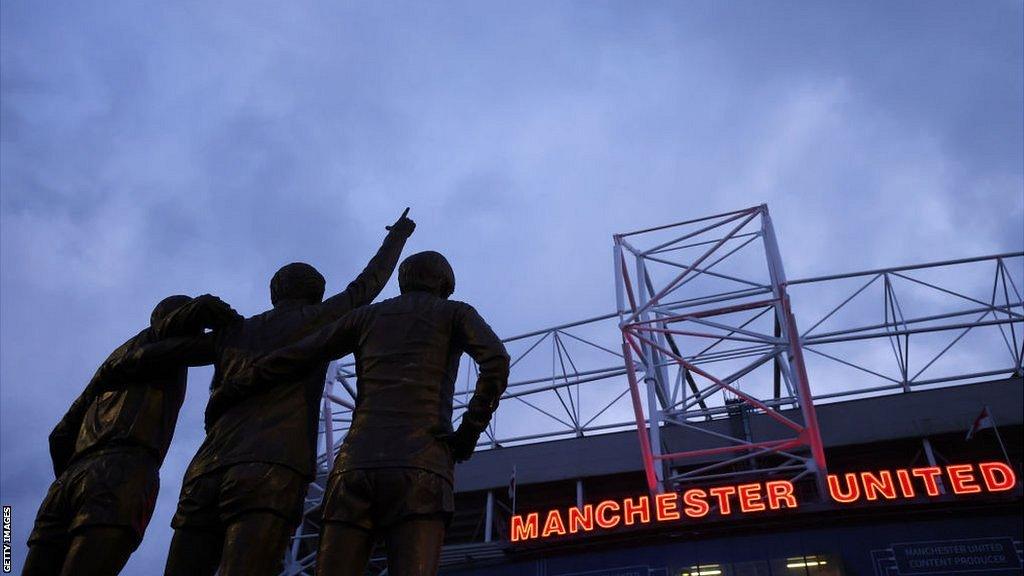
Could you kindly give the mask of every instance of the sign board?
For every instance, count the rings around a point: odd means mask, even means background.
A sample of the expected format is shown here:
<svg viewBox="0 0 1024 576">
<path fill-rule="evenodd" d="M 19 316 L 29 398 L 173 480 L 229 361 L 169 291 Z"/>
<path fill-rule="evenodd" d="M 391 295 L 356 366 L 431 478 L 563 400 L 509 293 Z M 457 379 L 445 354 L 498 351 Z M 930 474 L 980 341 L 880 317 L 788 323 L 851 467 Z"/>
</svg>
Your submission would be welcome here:
<svg viewBox="0 0 1024 576">
<path fill-rule="evenodd" d="M 682 522 L 714 515 L 721 517 L 750 515 L 773 511 L 787 512 L 799 508 L 798 497 L 793 484 L 788 479 L 702 488 L 690 488 L 685 491 L 636 496 L 567 508 L 513 515 L 510 522 L 511 542 L 519 542 L 580 534 L 626 526 Z M 1010 466 L 1001 462 L 978 463 L 871 471 L 827 475 L 828 496 L 838 506 L 867 502 L 908 500 L 918 498 L 936 498 L 943 494 L 943 486 L 947 487 L 954 497 L 1010 491 L 1017 485 L 1016 474 Z"/>
<path fill-rule="evenodd" d="M 893 544 L 891 547 L 899 575 L 919 575 L 952 574 L 964 572 L 981 573 L 1022 567 L 1013 542 L 1011 538 L 984 538 L 977 539 L 918 542 Z"/>
</svg>

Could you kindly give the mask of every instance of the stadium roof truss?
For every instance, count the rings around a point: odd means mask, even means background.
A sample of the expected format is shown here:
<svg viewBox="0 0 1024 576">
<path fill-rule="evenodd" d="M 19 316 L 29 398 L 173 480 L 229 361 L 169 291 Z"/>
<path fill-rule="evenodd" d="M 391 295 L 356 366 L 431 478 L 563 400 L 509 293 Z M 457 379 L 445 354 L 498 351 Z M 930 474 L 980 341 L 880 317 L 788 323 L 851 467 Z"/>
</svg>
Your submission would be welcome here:
<svg viewBox="0 0 1024 576">
<path fill-rule="evenodd" d="M 787 281 L 767 205 L 751 208 L 615 236 L 616 291 L 624 356 L 649 489 L 661 492 L 687 482 L 782 474 L 794 480 L 816 475 L 820 489 L 827 465 L 813 402 L 974 381 L 1022 373 L 1024 338 L 1021 290 L 1022 253 L 1012 253 Z M 789 432 L 760 442 L 751 437 L 749 427 L 737 426 L 730 435 L 696 423 L 745 412 L 767 416 Z M 715 437 L 716 447 L 666 452 L 663 432 L 672 426 Z M 808 328 L 798 332 L 792 294 L 806 290 Z M 837 389 L 830 385 L 838 378 L 846 384 Z M 820 379 L 812 389 L 809 373 Z M 850 382 L 866 382 L 872 386 L 849 386 Z M 984 365 L 988 370 L 966 369 Z"/>
</svg>

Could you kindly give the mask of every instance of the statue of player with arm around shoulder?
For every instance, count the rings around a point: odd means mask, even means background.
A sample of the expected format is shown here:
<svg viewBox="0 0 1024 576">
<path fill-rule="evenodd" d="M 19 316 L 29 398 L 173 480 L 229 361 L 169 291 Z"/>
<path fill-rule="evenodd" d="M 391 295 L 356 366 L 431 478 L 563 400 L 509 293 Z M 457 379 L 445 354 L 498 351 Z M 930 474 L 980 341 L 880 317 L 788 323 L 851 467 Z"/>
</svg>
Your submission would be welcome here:
<svg viewBox="0 0 1024 576">
<path fill-rule="evenodd" d="M 141 541 L 152 514 L 159 486 L 159 470 L 173 435 L 185 392 L 188 367 L 213 363 L 213 340 L 216 334 L 242 317 L 216 297 L 205 295 L 193 298 L 181 295 L 165 298 L 153 309 L 150 325 L 112 352 L 49 436 L 50 450 L 56 478 L 40 507 L 30 539 L 23 576 L 75 575 L 112 576 L 118 574 Z"/>
<path fill-rule="evenodd" d="M 281 267 L 269 283 L 273 308 L 235 324 L 216 339 L 216 359 L 210 399 L 206 412 L 206 438 L 186 471 L 176 513 L 172 521 L 174 532 L 165 569 L 166 576 L 276 576 L 290 536 L 301 519 L 304 497 L 315 472 L 319 408 L 328 364 L 326 360 L 309 364 L 303 372 L 288 374 L 255 391 L 235 385 L 238 372 L 260 356 L 293 343 L 376 298 L 392 275 L 406 241 L 416 227 L 406 210 L 389 229 L 380 248 L 361 273 L 341 292 L 323 301 L 326 281 L 310 264 L 294 263 Z"/>
<path fill-rule="evenodd" d="M 359 309 L 296 344 L 267 355 L 253 365 L 248 383 L 255 387 L 307 370 L 309 366 L 355 353 L 358 390 L 353 420 L 337 457 L 323 501 L 323 522 L 317 564 L 317 576 L 353 576 L 363 574 L 372 548 L 378 536 L 386 540 L 389 573 L 398 576 L 426 576 L 435 574 L 445 530 L 453 510 L 453 470 L 455 462 L 468 459 L 492 416 L 507 385 L 510 359 L 501 341 L 471 305 L 447 299 L 454 290 L 454 274 L 446 259 L 437 252 L 422 252 L 408 257 L 399 268 L 400 296 Z M 480 367 L 475 392 L 457 430 L 452 425 L 454 386 L 461 356 L 465 351 Z"/>
</svg>

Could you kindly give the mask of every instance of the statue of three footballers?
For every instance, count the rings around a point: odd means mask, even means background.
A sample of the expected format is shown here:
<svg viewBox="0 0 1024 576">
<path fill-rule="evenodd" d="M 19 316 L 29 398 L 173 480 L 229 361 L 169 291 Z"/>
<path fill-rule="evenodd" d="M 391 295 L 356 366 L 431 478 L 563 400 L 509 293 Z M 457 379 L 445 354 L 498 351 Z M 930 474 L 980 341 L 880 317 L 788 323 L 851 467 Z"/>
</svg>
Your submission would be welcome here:
<svg viewBox="0 0 1024 576">
<path fill-rule="evenodd" d="M 354 352 L 358 385 L 353 421 L 335 463 L 323 502 L 323 523 L 317 565 L 317 575 L 362 575 L 376 539 L 385 539 L 391 575 L 435 575 L 445 530 L 453 510 L 453 463 L 469 459 L 507 384 L 510 361 L 502 343 L 470 305 L 448 300 L 455 287 L 454 273 L 443 255 L 425 251 L 403 260 L 399 273 L 400 296 L 369 306 L 386 284 L 415 225 L 405 210 L 363 272 L 342 292 L 324 300 L 325 280 L 310 264 L 294 263 L 282 267 L 271 280 L 272 310 L 244 319 L 216 297 L 169 297 L 155 308 L 151 325 L 113 352 L 50 436 L 56 479 L 39 510 L 23 575 L 117 575 L 140 542 L 152 513 L 159 484 L 158 470 L 171 439 L 184 392 L 187 366 L 215 365 L 205 420 L 207 436 L 184 477 L 165 575 L 276 575 L 289 538 L 301 520 L 304 495 L 314 476 L 319 406 L 329 361 Z M 481 366 L 475 392 L 457 430 L 452 427 L 452 403 L 459 358 L 464 351 Z"/>
</svg>

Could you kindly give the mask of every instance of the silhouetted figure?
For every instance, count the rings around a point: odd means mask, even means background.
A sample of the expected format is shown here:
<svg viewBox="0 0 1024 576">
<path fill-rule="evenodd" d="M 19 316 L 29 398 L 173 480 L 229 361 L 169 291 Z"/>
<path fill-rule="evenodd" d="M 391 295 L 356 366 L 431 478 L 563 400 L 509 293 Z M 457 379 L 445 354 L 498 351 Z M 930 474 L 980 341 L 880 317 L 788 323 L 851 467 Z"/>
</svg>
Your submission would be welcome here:
<svg viewBox="0 0 1024 576">
<path fill-rule="evenodd" d="M 217 330 L 242 318 L 224 302 L 206 294 L 194 299 L 187 296 L 170 296 L 159 303 L 152 313 L 150 325 L 112 352 L 50 435 L 50 450 L 56 478 L 41 505 L 29 541 L 29 552 L 23 572 L 23 576 L 70 575 L 106 576 L 118 574 L 141 541 L 152 514 L 159 487 L 159 468 L 169 447 L 185 392 L 187 367 L 213 363 L 211 334 L 203 334 L 204 327 Z M 188 312 L 176 321 L 167 317 L 175 310 Z"/>
<path fill-rule="evenodd" d="M 235 374 L 261 355 L 290 344 L 371 301 L 379 294 L 394 270 L 406 241 L 416 226 L 405 211 L 389 232 L 378 252 L 354 281 L 342 292 L 323 301 L 325 279 L 309 264 L 295 263 L 282 267 L 270 282 L 272 309 L 233 325 L 215 340 L 216 362 L 206 420 L 207 436 L 186 472 L 176 514 L 171 524 L 175 529 L 165 571 L 168 576 L 204 576 L 219 570 L 219 576 L 277 575 L 288 540 L 300 520 L 308 483 L 314 479 L 319 406 L 328 366 L 327 360 L 309 365 L 305 371 L 281 377 L 257 392 L 234 386 Z"/>
<path fill-rule="evenodd" d="M 454 273 L 445 258 L 437 252 L 421 252 L 406 259 L 399 269 L 400 296 L 354 311 L 341 320 L 294 345 L 262 358 L 253 366 L 252 386 L 275 382 L 350 353 L 355 354 L 358 389 L 353 420 L 334 465 L 323 502 L 323 521 L 317 565 L 318 576 L 363 575 L 375 538 L 386 538 L 389 574 L 393 576 L 435 575 L 446 526 L 453 511 L 453 463 L 469 459 L 507 384 L 510 360 L 502 343 L 471 305 L 446 299 L 454 292 Z M 468 353 L 480 366 L 475 392 L 456 432 L 452 425 L 454 387 L 462 353 Z"/>
</svg>

